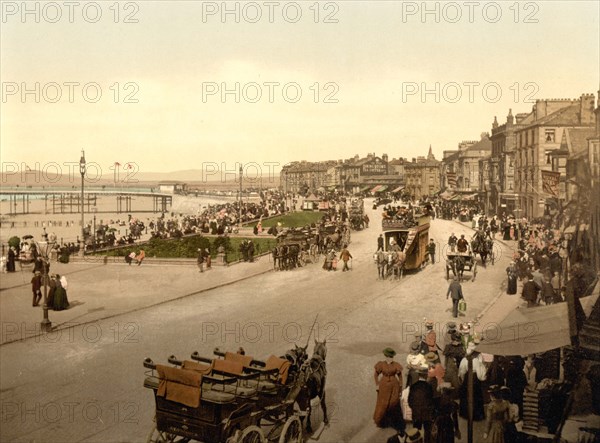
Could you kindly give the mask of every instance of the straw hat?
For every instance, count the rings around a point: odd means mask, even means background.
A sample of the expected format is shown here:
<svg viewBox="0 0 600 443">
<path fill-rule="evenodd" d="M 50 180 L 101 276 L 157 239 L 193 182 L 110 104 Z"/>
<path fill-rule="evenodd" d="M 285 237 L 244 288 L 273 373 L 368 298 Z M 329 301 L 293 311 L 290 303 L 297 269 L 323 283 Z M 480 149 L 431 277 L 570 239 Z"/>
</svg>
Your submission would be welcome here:
<svg viewBox="0 0 600 443">
<path fill-rule="evenodd" d="M 432 362 L 437 361 L 439 357 L 433 352 L 430 352 L 426 354 L 426 360 L 431 363 Z"/>
</svg>

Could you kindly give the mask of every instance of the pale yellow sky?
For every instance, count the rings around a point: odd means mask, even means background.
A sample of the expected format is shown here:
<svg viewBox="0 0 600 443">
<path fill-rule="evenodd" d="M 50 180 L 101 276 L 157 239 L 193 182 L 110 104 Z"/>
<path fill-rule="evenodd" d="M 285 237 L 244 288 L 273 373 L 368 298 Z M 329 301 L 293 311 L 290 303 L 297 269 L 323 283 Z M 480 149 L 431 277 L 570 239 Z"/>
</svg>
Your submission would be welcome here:
<svg viewBox="0 0 600 443">
<path fill-rule="evenodd" d="M 162 172 L 200 168 L 203 162 L 280 162 L 337 159 L 374 152 L 392 157 L 425 155 L 430 143 L 439 159 L 444 149 L 455 149 L 458 141 L 478 138 L 481 132 L 489 131 L 495 114 L 502 124 L 508 112 L 529 112 L 534 98 L 574 98 L 599 91 L 599 5 L 598 1 L 475 2 L 470 12 L 469 2 L 427 2 L 425 17 L 422 2 L 226 2 L 231 13 L 223 15 L 222 2 L 158 1 L 110 2 L 81 2 L 70 11 L 67 2 L 28 2 L 25 15 L 22 2 L 2 2 L 0 77 L 2 82 L 0 153 L 2 163 L 78 162 L 81 148 L 86 150 L 86 157 L 106 170 L 115 162 L 136 162 L 140 172 Z M 438 83 L 440 91 L 421 96 L 424 88 L 434 91 Z"/>
</svg>

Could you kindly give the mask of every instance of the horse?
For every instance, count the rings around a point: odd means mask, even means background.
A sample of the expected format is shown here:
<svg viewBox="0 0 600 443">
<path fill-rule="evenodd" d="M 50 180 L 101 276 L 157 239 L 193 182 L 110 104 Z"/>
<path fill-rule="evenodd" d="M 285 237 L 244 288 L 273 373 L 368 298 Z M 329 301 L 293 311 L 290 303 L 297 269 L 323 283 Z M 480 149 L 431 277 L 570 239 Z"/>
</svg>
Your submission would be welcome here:
<svg viewBox="0 0 600 443">
<path fill-rule="evenodd" d="M 328 420 L 325 393 L 326 378 L 327 374 L 326 365 L 326 353 L 327 355 L 326 340 L 320 342 L 315 339 L 315 345 L 312 357 L 304 364 L 301 370 L 302 376 L 304 383 L 303 388 L 300 393 L 300 400 L 307 403 L 306 429 L 308 433 L 312 433 L 312 427 L 310 419 L 312 410 L 311 402 L 314 398 L 319 397 L 324 418 L 323 422 L 328 425 Z"/>
<path fill-rule="evenodd" d="M 473 252 L 479 254 L 481 258 L 483 266 L 486 266 L 487 257 L 493 252 L 493 241 L 489 239 L 481 238 L 478 236 L 472 241 L 471 245 Z"/>
<path fill-rule="evenodd" d="M 378 279 L 385 279 L 387 274 L 388 264 L 388 253 L 380 250 L 375 253 L 373 257 L 378 269 Z"/>
<path fill-rule="evenodd" d="M 454 275 L 458 277 L 459 281 L 462 281 L 463 276 L 466 263 L 466 261 L 464 257 L 459 255 L 455 255 L 450 261 L 450 265 Z"/>
<path fill-rule="evenodd" d="M 401 251 L 395 251 L 390 254 L 391 259 L 392 257 L 391 265 L 388 265 L 391 269 L 395 279 L 401 279 L 403 275 L 403 271 L 406 258 L 406 254 Z"/>
</svg>

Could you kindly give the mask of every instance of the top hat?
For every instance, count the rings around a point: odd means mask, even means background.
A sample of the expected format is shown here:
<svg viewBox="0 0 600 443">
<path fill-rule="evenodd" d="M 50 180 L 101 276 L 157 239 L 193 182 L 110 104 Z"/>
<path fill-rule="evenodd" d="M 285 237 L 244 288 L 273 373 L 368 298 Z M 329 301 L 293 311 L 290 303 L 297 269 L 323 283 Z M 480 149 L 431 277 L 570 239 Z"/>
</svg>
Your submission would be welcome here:
<svg viewBox="0 0 600 443">
<path fill-rule="evenodd" d="M 420 342 L 416 341 L 415 341 L 411 343 L 410 347 L 411 351 L 419 351 L 421 346 L 420 347 Z"/>
</svg>

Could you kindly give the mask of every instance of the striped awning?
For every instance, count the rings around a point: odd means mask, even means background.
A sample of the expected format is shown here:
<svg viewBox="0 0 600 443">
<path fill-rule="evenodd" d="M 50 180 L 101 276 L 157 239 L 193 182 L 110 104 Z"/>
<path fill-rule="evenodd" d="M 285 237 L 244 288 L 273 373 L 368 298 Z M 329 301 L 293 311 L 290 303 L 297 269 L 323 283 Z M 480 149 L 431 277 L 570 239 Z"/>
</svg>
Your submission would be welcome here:
<svg viewBox="0 0 600 443">
<path fill-rule="evenodd" d="M 360 192 L 364 192 L 370 189 L 371 187 L 371 185 L 366 185 L 368 186 L 363 186 L 365 187 L 361 188 Z"/>
<path fill-rule="evenodd" d="M 387 190 L 388 188 L 388 186 L 387 185 L 383 185 L 376 191 L 379 192 L 383 192 Z"/>
<path fill-rule="evenodd" d="M 373 193 L 379 192 L 381 187 L 383 186 L 381 185 L 376 185 L 378 186 L 373 187 L 370 192 Z"/>
<path fill-rule="evenodd" d="M 404 186 L 400 186 L 391 191 L 393 193 L 399 192 L 403 190 L 404 189 L 406 188 Z"/>
</svg>

